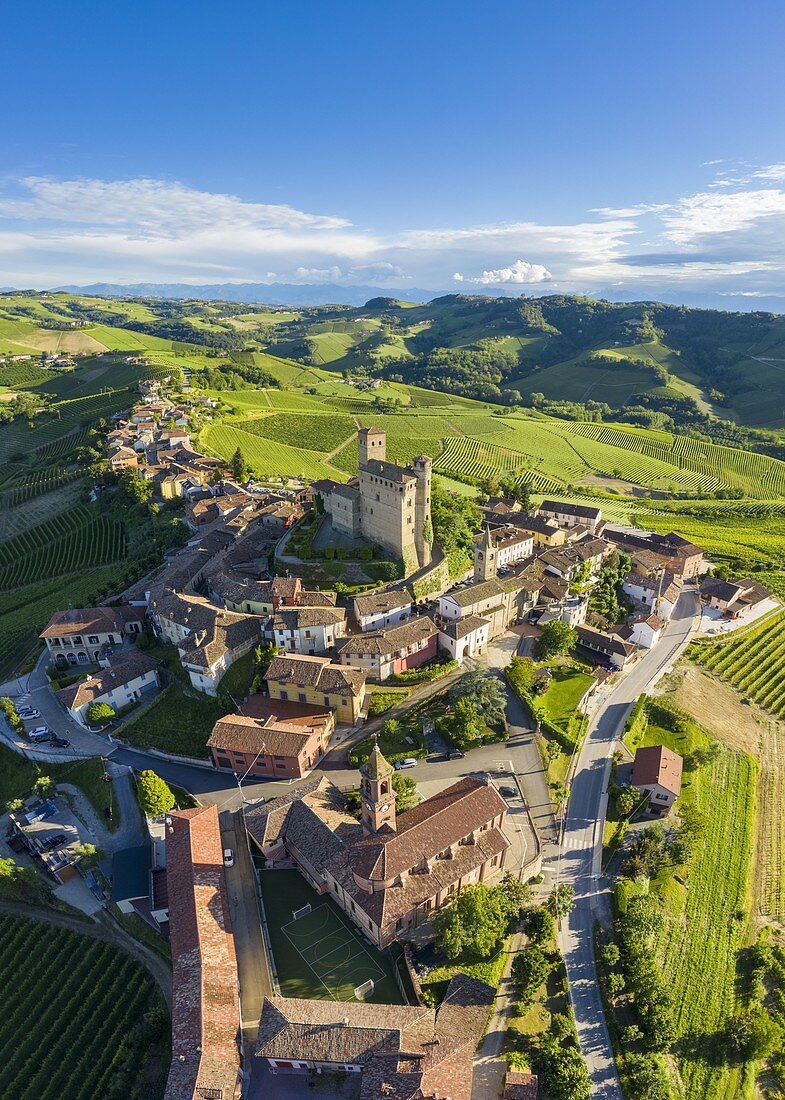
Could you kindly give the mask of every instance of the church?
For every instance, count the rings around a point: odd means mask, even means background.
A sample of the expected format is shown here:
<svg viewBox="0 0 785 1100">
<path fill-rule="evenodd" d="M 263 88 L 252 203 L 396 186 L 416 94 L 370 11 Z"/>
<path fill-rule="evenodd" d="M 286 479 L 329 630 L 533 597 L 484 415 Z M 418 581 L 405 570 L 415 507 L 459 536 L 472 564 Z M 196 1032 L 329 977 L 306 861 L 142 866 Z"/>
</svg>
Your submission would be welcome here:
<svg viewBox="0 0 785 1100">
<path fill-rule="evenodd" d="M 314 778 L 294 791 L 246 812 L 247 833 L 271 866 L 291 861 L 316 891 L 329 894 L 375 945 L 382 948 L 429 918 L 466 886 L 487 881 L 502 872 L 510 842 L 503 830 L 508 805 L 490 780 L 469 775 L 397 816 L 392 782 L 394 769 L 375 744 L 367 761 L 360 767 L 361 821 L 344 811 L 342 793 L 323 777 Z"/>
<path fill-rule="evenodd" d="M 411 466 L 400 466 L 386 460 L 386 432 L 364 427 L 358 434 L 359 476 L 346 484 L 327 479 L 315 482 L 312 488 L 331 520 L 336 532 L 354 538 L 362 537 L 382 547 L 395 557 L 403 559 L 406 575 L 430 563 L 433 537 L 431 521 L 431 493 L 432 459 L 425 455 L 416 456 Z"/>
</svg>

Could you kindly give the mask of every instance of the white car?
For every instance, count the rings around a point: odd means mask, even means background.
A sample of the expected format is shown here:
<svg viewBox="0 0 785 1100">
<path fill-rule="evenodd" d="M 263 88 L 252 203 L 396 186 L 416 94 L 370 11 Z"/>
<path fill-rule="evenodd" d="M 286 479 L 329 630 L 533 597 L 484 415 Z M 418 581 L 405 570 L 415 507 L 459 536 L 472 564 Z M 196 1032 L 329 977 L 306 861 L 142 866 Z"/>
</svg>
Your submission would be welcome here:
<svg viewBox="0 0 785 1100">
<path fill-rule="evenodd" d="M 28 721 L 38 719 L 41 717 L 40 711 L 28 705 L 17 707 L 17 713 L 24 721 Z"/>
<path fill-rule="evenodd" d="M 49 741 L 52 737 L 52 731 L 45 725 L 35 727 L 28 735 L 31 741 Z"/>
<path fill-rule="evenodd" d="M 223 857 L 225 867 L 230 867 L 234 865 L 234 854 L 232 849 L 228 848 L 224 850 Z"/>
<path fill-rule="evenodd" d="M 396 770 L 400 770 L 417 767 L 418 761 L 414 758 L 406 758 L 395 762 L 394 766 Z"/>
</svg>

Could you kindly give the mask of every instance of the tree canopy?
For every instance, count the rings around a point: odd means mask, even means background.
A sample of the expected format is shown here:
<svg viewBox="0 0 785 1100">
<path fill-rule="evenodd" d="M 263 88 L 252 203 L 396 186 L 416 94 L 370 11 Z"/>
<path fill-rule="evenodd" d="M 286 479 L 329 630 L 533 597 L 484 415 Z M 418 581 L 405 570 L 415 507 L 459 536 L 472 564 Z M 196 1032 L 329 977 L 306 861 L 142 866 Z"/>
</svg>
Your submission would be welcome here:
<svg viewBox="0 0 785 1100">
<path fill-rule="evenodd" d="M 175 807 L 175 798 L 171 790 L 164 780 L 151 770 L 145 770 L 140 773 L 138 784 L 138 798 L 141 807 L 146 816 L 151 817 L 159 816 L 168 812 Z"/>
<path fill-rule="evenodd" d="M 572 651 L 576 646 L 578 639 L 577 631 L 568 624 L 559 619 L 544 624 L 541 634 L 536 643 L 537 656 L 542 660 L 549 660 L 558 655 L 564 655 Z"/>
<path fill-rule="evenodd" d="M 434 918 L 438 947 L 451 959 L 470 957 L 487 958 L 494 953 L 507 928 L 508 916 L 499 888 L 491 888 L 483 883 L 464 888 L 452 904 L 438 912 Z"/>
</svg>

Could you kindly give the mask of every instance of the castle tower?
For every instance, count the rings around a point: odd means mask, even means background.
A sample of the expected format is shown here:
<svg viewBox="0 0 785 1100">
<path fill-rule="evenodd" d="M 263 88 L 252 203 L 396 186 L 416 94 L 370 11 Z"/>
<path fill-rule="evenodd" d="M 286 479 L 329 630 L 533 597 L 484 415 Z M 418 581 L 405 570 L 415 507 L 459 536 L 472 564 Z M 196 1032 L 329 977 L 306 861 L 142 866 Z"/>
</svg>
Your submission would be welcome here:
<svg viewBox="0 0 785 1100">
<path fill-rule="evenodd" d="M 360 468 L 366 466 L 369 460 L 386 461 L 386 431 L 369 428 L 361 428 L 358 433 L 358 441 L 359 463 Z"/>
<path fill-rule="evenodd" d="M 420 455 L 413 460 L 413 470 L 417 479 L 415 508 L 414 541 L 420 567 L 428 566 L 431 561 L 431 551 L 433 540 L 433 531 L 431 517 L 431 494 L 432 460 L 428 455 Z"/>
<path fill-rule="evenodd" d="M 480 544 L 475 546 L 474 555 L 474 581 L 486 581 L 495 578 L 497 573 L 497 551 L 493 544 L 490 525 L 486 524 Z"/>
<path fill-rule="evenodd" d="M 385 824 L 396 830 L 395 797 L 392 787 L 393 768 L 383 755 L 375 742 L 369 758 L 359 769 L 361 776 L 360 790 L 362 806 L 362 824 L 364 833 L 369 834 L 375 833 Z"/>
</svg>

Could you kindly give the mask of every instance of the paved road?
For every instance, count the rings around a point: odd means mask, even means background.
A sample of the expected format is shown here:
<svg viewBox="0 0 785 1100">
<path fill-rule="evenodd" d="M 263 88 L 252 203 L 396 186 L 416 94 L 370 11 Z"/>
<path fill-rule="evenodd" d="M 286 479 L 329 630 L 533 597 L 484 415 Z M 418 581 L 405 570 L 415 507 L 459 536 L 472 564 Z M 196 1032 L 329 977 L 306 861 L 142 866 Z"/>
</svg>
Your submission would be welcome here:
<svg viewBox="0 0 785 1100">
<path fill-rule="evenodd" d="M 603 912 L 603 888 L 599 882 L 608 782 L 613 751 L 630 708 L 642 692 L 648 690 L 685 648 L 698 621 L 696 592 L 687 591 L 679 598 L 674 615 L 658 645 L 643 656 L 597 706 L 578 759 L 565 819 L 564 833 L 558 860 L 558 879 L 575 890 L 575 905 L 560 934 L 580 1044 L 593 1081 L 592 1096 L 604 1100 L 623 1100 L 603 1012 L 594 959 L 593 943 L 594 925 Z"/>
</svg>

